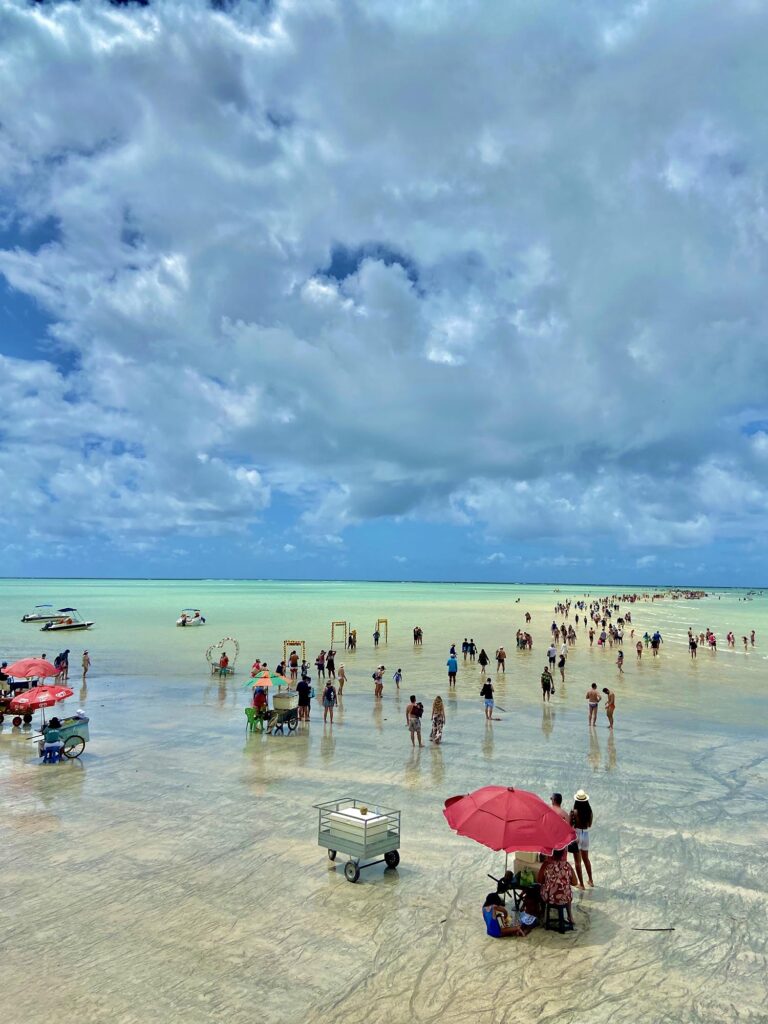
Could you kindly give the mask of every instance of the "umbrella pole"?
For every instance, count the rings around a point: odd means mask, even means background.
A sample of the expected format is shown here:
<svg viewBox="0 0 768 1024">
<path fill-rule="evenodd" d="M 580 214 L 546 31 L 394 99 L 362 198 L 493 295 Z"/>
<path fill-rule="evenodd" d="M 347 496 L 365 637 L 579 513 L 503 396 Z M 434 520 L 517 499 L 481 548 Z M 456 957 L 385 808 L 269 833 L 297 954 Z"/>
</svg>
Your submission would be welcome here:
<svg viewBox="0 0 768 1024">
<path fill-rule="evenodd" d="M 508 867 L 508 853 L 509 852 L 505 851 L 505 874 L 507 873 Z"/>
</svg>

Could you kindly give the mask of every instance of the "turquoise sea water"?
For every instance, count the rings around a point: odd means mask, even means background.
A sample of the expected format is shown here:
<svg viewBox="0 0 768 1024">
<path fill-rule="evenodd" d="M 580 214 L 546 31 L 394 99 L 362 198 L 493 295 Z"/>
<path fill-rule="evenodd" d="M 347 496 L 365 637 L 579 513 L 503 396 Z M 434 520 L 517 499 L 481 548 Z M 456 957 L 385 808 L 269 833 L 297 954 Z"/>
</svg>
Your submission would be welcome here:
<svg viewBox="0 0 768 1024">
<path fill-rule="evenodd" d="M 716 591 L 705 600 L 641 602 L 630 606 L 637 635 L 660 628 L 665 641 L 660 658 L 637 661 L 628 643 L 624 677 L 617 677 L 614 652 L 590 648 L 583 629 L 551 706 L 542 706 L 539 679 L 556 601 L 617 588 L 299 582 L 14 580 L 0 582 L 0 644 L 7 659 L 70 647 L 74 696 L 65 707 L 83 706 L 91 717 L 91 741 L 81 762 L 42 768 L 23 729 L 0 728 L 1 839 L 6 861 L 0 932 L 7 955 L 8 999 L 24 1000 L 23 964 L 44 949 L 57 951 L 41 991 L 22 1019 L 45 1021 L 64 1002 L 82 1021 L 251 1021 L 255 1004 L 264 1020 L 628 1021 L 763 1020 L 765 992 L 766 753 L 768 620 L 765 596 L 746 601 L 744 591 Z M 445 798 L 495 781 L 547 794 L 587 787 L 596 813 L 593 843 L 596 889 L 575 896 L 576 934 L 535 933 L 525 941 L 495 944 L 483 935 L 479 906 L 500 857 L 450 833 L 440 813 Z M 294 737 L 245 736 L 243 709 L 248 668 L 255 655 L 277 663 L 285 640 L 306 640 L 309 663 L 328 642 L 333 619 L 345 619 L 358 629 L 358 652 L 338 655 L 350 678 L 332 729 L 318 715 Z M 402 863 L 395 874 L 373 867 L 352 887 L 316 846 L 314 802 L 347 794 L 403 809 Z M 449 644 L 470 635 L 492 655 L 499 643 L 508 649 L 507 673 L 496 675 L 497 721 L 484 723 L 477 666 L 461 664 L 456 692 L 447 694 L 445 662 Z M 428 706 L 437 692 L 447 701 L 445 744 L 411 751 L 403 710 L 412 691 Z M 40 602 L 75 606 L 96 624 L 89 632 L 54 637 L 18 620 Z M 587 728 L 584 692 L 592 681 L 616 689 L 616 732 Z M 238 638 L 241 650 L 236 676 L 223 682 L 210 676 L 204 650 L 227 635 Z M 720 650 L 687 657 L 687 626 L 717 632 Z M 200 630 L 174 627 L 180 609 L 199 606 L 208 620 Z M 531 610 L 534 652 L 516 652 L 513 637 Z M 382 661 L 387 667 L 384 701 L 373 702 L 371 672 Z M 50 906 L 75 900 L 74 926 L 63 928 Z M 94 662 L 87 687 L 81 687 L 76 668 L 84 646 Z M 374 651 L 371 634 L 378 617 L 389 619 L 389 640 Z M 44 884 L 29 886 L 29 865 L 45 869 Z M 744 653 L 740 637 L 755 628 L 758 644 Z M 411 629 L 424 628 L 424 647 L 413 649 Z M 400 695 L 390 677 L 399 666 L 405 675 Z M 736 651 L 724 648 L 728 628 L 738 634 Z M 637 932 L 634 927 L 669 927 L 674 933 Z"/>
</svg>

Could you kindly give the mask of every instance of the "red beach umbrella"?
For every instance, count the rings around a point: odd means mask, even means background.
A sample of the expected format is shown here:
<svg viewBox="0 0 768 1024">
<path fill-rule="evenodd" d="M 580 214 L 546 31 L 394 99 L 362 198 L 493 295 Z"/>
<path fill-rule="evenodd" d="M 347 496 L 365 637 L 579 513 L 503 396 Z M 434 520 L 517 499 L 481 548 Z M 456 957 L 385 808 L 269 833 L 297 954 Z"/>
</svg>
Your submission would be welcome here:
<svg viewBox="0 0 768 1024">
<path fill-rule="evenodd" d="M 14 697 L 7 706 L 11 712 L 31 712 L 46 707 L 50 707 L 63 700 L 73 695 L 73 690 L 64 686 L 57 686 L 46 685 L 34 687 Z"/>
<path fill-rule="evenodd" d="M 19 660 L 4 670 L 7 675 L 16 678 L 30 678 L 53 677 L 59 674 L 61 670 L 56 668 L 53 664 L 45 659 L 32 657 Z"/>
<path fill-rule="evenodd" d="M 446 801 L 443 813 L 450 826 L 459 834 L 470 838 L 493 850 L 506 852 L 521 851 L 539 852 L 551 855 L 553 850 L 566 848 L 576 837 L 574 829 L 556 812 L 537 795 L 528 791 L 500 786 L 487 786 L 465 796 L 455 796 Z"/>
</svg>

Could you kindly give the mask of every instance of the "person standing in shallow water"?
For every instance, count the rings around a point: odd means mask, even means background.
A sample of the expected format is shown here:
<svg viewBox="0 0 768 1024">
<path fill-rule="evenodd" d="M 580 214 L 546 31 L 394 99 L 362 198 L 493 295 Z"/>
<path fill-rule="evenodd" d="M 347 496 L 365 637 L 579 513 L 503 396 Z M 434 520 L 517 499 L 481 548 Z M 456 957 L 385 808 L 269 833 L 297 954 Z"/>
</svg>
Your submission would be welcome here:
<svg viewBox="0 0 768 1024">
<path fill-rule="evenodd" d="M 86 685 L 86 678 L 89 670 L 91 666 L 91 661 L 88 650 L 84 650 L 82 658 L 82 685 Z"/>
<path fill-rule="evenodd" d="M 328 721 L 328 717 L 330 714 L 330 724 L 333 724 L 334 709 L 337 704 L 337 696 L 335 687 L 329 678 L 322 695 L 322 702 L 324 711 L 323 716 L 324 723 Z"/>
<path fill-rule="evenodd" d="M 449 687 L 456 685 L 456 678 L 458 666 L 458 662 L 455 654 L 451 654 L 448 659 L 446 665 L 447 663 Z"/>
<path fill-rule="evenodd" d="M 590 847 L 590 832 L 593 822 L 593 814 L 588 795 L 584 790 L 579 790 L 574 796 L 574 803 L 571 813 L 571 824 L 576 831 L 578 851 L 575 855 L 577 875 L 580 883 L 579 887 L 584 889 L 581 867 L 582 861 L 587 873 L 588 883 L 592 888 L 594 885 L 589 851 Z"/>
<path fill-rule="evenodd" d="M 421 719 L 423 712 L 423 706 L 419 701 L 417 704 L 415 695 L 410 695 L 409 702 L 405 709 L 406 721 L 409 729 L 412 747 L 415 746 L 415 738 L 418 737 L 418 747 L 423 747 L 421 732 Z"/>
<path fill-rule="evenodd" d="M 605 710 L 609 725 L 608 724 L 609 729 L 613 729 L 614 723 L 615 699 L 615 693 L 607 688 L 603 688 L 603 692 L 606 696 Z"/>
<path fill-rule="evenodd" d="M 597 684 L 593 683 L 585 696 L 588 703 L 588 722 L 589 726 L 595 726 L 597 721 L 597 713 L 598 705 L 602 698 L 597 688 Z"/>
<path fill-rule="evenodd" d="M 553 687 L 553 678 L 550 670 L 548 666 L 545 666 L 541 676 L 542 698 L 543 701 L 549 701 Z"/>
<path fill-rule="evenodd" d="M 478 663 L 481 669 L 481 673 L 484 674 L 490 660 L 487 654 L 484 649 L 481 649 L 478 658 Z"/>
<path fill-rule="evenodd" d="M 445 709 L 442 699 L 439 695 L 435 697 L 432 709 L 432 727 L 430 735 L 430 741 L 439 744 L 442 739 L 445 722 Z"/>
<path fill-rule="evenodd" d="M 480 691 L 480 695 L 484 698 L 485 712 L 485 716 L 487 720 L 492 720 L 493 716 L 494 700 L 494 689 L 490 678 L 487 678 L 485 683 Z"/>
</svg>

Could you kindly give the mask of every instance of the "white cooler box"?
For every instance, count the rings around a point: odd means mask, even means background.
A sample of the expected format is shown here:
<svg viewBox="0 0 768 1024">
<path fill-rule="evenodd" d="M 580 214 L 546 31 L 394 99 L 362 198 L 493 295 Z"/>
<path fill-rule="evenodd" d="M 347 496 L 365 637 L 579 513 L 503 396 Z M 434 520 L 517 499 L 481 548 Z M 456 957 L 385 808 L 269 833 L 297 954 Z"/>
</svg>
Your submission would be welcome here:
<svg viewBox="0 0 768 1024">
<path fill-rule="evenodd" d="M 327 817 L 330 824 L 330 834 L 338 836 L 362 844 L 367 841 L 367 843 L 386 836 L 388 829 L 388 818 L 370 811 L 363 815 L 359 808 L 349 808 L 343 812 L 333 812 Z"/>
</svg>

